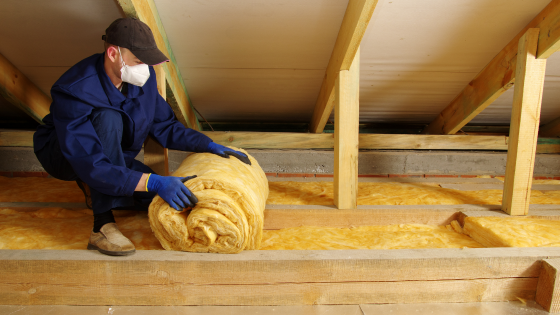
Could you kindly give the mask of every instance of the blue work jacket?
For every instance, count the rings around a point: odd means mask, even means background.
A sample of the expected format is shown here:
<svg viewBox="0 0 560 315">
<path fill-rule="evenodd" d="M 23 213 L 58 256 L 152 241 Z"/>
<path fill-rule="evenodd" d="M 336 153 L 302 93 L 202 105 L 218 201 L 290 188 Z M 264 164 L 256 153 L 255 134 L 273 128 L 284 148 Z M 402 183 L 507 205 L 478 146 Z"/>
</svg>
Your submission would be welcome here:
<svg viewBox="0 0 560 315">
<path fill-rule="evenodd" d="M 158 93 L 155 72 L 150 66 L 150 77 L 142 88 L 128 83 L 128 91 L 126 97 L 111 82 L 104 69 L 104 54 L 96 54 L 79 62 L 62 75 L 51 89 L 52 101 L 49 114 L 43 118 L 44 125 L 40 125 L 34 136 L 34 150 L 39 152 L 53 137 L 57 137 L 62 152 L 80 179 L 96 190 L 108 195 L 131 197 L 143 173 L 121 166 L 113 165 L 103 151 L 102 146 L 89 117 L 94 109 L 109 108 L 120 112 L 123 119 L 123 136 L 121 145 L 127 166 L 138 155 L 147 136 L 151 135 L 166 148 L 195 152 L 205 152 L 211 139 L 201 133 L 183 126 L 176 118 L 171 108 Z"/>
</svg>

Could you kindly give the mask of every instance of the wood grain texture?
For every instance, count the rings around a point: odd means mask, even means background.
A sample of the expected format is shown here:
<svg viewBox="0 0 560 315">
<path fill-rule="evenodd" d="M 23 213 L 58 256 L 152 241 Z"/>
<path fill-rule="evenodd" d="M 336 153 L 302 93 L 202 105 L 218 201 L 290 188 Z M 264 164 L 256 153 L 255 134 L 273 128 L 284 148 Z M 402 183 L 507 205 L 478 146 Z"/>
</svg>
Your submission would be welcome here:
<svg viewBox="0 0 560 315">
<path fill-rule="evenodd" d="M 87 305 L 271 305 L 452 302 L 508 301 L 519 298 L 532 299 L 535 295 L 542 258 L 560 258 L 560 249 L 518 248 L 499 248 L 495 249 L 441 250 L 375 250 L 303 251 L 247 251 L 234 255 L 199 254 L 168 251 L 140 251 L 130 257 L 109 257 L 90 251 L 0 250 L 0 304 Z"/>
<path fill-rule="evenodd" d="M 169 176 L 168 149 L 164 147 L 151 136 L 149 135 L 144 143 L 144 163 L 148 166 L 157 174 L 165 176 Z M 162 64 L 161 65 L 154 66 L 157 78 L 157 85 L 158 91 L 163 98 L 166 99 L 166 91 L 167 91 L 165 70 Z"/>
<path fill-rule="evenodd" d="M 537 57 L 543 59 L 547 58 L 558 49 L 560 34 L 560 0 L 553 0 L 517 35 L 492 59 L 488 65 L 484 68 L 438 116 L 423 132 L 427 134 L 454 134 L 494 101 L 515 83 L 518 45 L 520 38 L 531 28 L 540 28 L 541 32 L 539 38 Z"/>
<path fill-rule="evenodd" d="M 438 225 L 446 225 L 458 218 L 459 212 L 455 209 L 451 208 L 438 210 L 422 208 L 414 209 L 397 209 L 386 207 L 386 209 L 353 209 L 349 210 L 331 209 L 266 209 L 264 213 L 264 230 L 271 230 L 303 226 L 318 226 L 347 228 L 355 226 L 389 225 L 398 224 L 415 224 Z"/>
<path fill-rule="evenodd" d="M 117 0 L 124 12 L 126 16 L 138 18 L 149 26 L 152 31 L 158 47 L 171 61 L 162 64 L 166 74 L 167 84 L 172 92 L 172 97 L 175 102 L 169 102 L 178 120 L 186 126 L 196 130 L 202 130 L 194 112 L 182 77 L 178 67 L 164 28 L 153 0 Z"/>
<path fill-rule="evenodd" d="M 547 311 L 553 313 L 560 312 L 560 259 L 544 259 L 539 279 L 537 288 L 535 301 Z"/>
<path fill-rule="evenodd" d="M 360 53 L 358 48 L 353 62 L 349 70 L 343 70 L 339 72 L 339 77 L 336 81 L 335 88 L 335 121 L 334 144 L 334 202 L 338 209 L 355 209 L 357 205 L 358 175 L 359 131 L 359 95 Z"/>
<path fill-rule="evenodd" d="M 415 150 L 480 150 L 503 151 L 507 150 L 509 137 L 499 136 L 438 135 L 359 134 L 359 140 L 360 149 Z M 217 143 L 248 149 L 334 149 L 334 134 L 287 133 L 279 132 L 215 132 L 203 131 L 203 133 L 211 138 Z M 0 146 L 11 147 L 33 147 L 33 131 L 0 131 Z M 538 138 L 537 153 L 560 153 L 560 139 Z"/>
<path fill-rule="evenodd" d="M 51 98 L 44 93 L 33 83 L 18 69 L 8 60 L 4 56 L 0 54 L 0 96 L 5 98 L 10 103 L 24 111 L 35 120 L 40 123 L 42 123 L 42 119 L 50 112 Z"/>
<path fill-rule="evenodd" d="M 546 66 L 546 59 L 537 59 L 536 56 L 539 37 L 539 29 L 531 28 L 520 38 L 517 64 L 513 106 L 512 111 L 504 187 L 502 210 L 511 215 L 526 215 L 529 209 L 531 189 L 537 146 L 538 131 Z"/>
<path fill-rule="evenodd" d="M 329 117 L 333 110 L 335 98 L 334 92 L 335 84 L 340 70 L 349 70 L 358 50 L 366 29 L 377 4 L 378 0 L 350 0 L 344 16 L 326 72 L 314 110 L 310 125 L 310 132 L 315 133 L 322 133 Z"/>
</svg>

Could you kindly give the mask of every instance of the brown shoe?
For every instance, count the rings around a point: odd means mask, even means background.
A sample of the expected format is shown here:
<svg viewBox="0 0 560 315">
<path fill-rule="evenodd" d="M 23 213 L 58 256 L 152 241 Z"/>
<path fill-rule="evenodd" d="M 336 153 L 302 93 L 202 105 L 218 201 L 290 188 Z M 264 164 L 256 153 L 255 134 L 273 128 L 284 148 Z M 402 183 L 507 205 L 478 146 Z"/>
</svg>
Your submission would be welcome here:
<svg viewBox="0 0 560 315">
<path fill-rule="evenodd" d="M 92 231 L 87 248 L 89 250 L 97 250 L 103 254 L 115 256 L 123 256 L 135 253 L 135 248 L 131 241 L 122 234 L 115 223 L 107 223 L 101 227 L 100 232 L 96 233 Z"/>
<path fill-rule="evenodd" d="M 75 181 L 84 194 L 85 198 L 86 206 L 90 209 L 92 209 L 92 203 L 90 189 L 88 185 L 84 182 L 78 179 L 78 180 Z"/>
</svg>

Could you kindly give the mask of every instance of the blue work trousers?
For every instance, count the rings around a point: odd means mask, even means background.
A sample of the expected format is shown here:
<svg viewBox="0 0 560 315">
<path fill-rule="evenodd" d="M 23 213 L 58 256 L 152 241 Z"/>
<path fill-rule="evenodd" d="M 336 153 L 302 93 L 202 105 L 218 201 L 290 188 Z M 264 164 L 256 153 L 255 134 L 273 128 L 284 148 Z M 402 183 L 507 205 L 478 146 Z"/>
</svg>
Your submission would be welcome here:
<svg viewBox="0 0 560 315">
<path fill-rule="evenodd" d="M 130 169 L 146 173 L 155 173 L 152 169 L 136 159 L 126 164 L 121 145 L 123 130 L 123 121 L 120 113 L 110 109 L 103 108 L 94 110 L 90 116 L 92 124 L 102 144 L 104 153 L 114 165 L 121 166 L 125 166 Z M 104 194 L 90 187 L 93 212 L 96 214 L 105 212 L 113 209 L 118 210 L 134 210 L 147 211 L 150 203 L 157 193 L 147 192 L 134 192 L 133 197 L 125 196 L 113 196 Z M 75 181 L 79 179 L 71 165 L 62 154 L 58 139 L 55 134 L 51 139 L 47 145 L 35 154 L 44 168 L 46 172 L 55 178 L 67 181 Z"/>
</svg>

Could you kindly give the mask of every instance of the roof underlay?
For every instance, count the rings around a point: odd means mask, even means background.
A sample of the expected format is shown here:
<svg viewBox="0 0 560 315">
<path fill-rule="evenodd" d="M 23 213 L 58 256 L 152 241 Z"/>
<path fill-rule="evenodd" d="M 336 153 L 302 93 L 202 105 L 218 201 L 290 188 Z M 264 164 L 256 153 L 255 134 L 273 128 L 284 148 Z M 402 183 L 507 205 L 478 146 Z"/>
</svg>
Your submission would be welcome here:
<svg viewBox="0 0 560 315">
<path fill-rule="evenodd" d="M 192 103 L 208 121 L 259 122 L 309 122 L 346 8 L 349 0 L 206 0 L 202 1 L 154 0 Z M 360 102 L 360 122 L 430 123 L 501 49 L 548 4 L 551 0 L 379 0 L 361 45 Z M 122 16 L 115 0 L 63 0 L 3 0 L 0 5 L 0 52 L 47 94 L 58 77 L 71 66 L 85 57 L 102 51 L 101 35 L 113 20 Z M 548 61 L 542 108 L 541 123 L 546 123 L 560 116 L 560 56 L 556 53 Z M 513 92 L 511 88 L 473 120 L 471 124 L 509 124 Z M 0 115 L 15 118 L 14 109 L 0 101 Z"/>
</svg>

